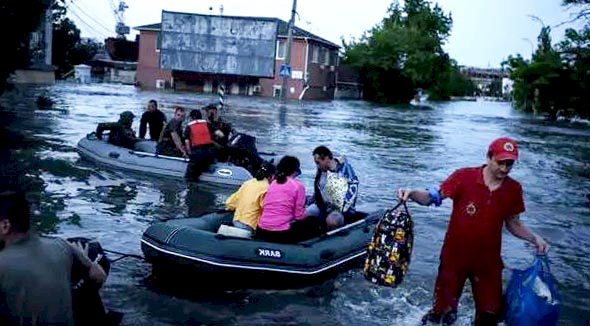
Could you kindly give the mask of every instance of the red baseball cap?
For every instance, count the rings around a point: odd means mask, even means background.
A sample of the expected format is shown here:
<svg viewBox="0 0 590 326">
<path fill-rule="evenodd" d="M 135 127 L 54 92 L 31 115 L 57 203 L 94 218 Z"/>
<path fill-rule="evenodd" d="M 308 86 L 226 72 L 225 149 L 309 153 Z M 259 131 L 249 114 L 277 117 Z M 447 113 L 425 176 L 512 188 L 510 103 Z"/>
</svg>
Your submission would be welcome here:
<svg viewBox="0 0 590 326">
<path fill-rule="evenodd" d="M 513 139 L 506 137 L 502 137 L 493 141 L 489 146 L 488 150 L 492 155 L 493 158 L 499 161 L 506 160 L 518 160 L 518 147 L 517 143 Z"/>
</svg>

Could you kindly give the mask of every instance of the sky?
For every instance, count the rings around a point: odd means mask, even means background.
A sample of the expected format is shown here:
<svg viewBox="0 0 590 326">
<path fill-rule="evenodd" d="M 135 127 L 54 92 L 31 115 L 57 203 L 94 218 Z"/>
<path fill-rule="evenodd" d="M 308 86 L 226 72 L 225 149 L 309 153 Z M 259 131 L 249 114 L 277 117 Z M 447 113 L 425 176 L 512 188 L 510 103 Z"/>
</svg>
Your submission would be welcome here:
<svg viewBox="0 0 590 326">
<path fill-rule="evenodd" d="M 536 47 L 536 38 L 543 23 L 528 17 L 532 15 L 538 17 L 546 26 L 555 26 L 570 19 L 574 11 L 561 7 L 561 0 L 431 0 L 442 8 L 445 13 L 451 13 L 453 20 L 451 35 L 443 48 L 461 65 L 480 67 L 497 67 L 511 54 L 521 53 L 526 59 Z M 383 19 L 392 0 L 298 0 L 295 25 L 337 44 L 341 44 L 341 39 L 350 40 L 361 36 Z M 124 23 L 132 28 L 132 32 L 127 39 L 133 39 L 138 32 L 133 27 L 160 22 L 162 10 L 206 14 L 219 14 L 223 4 L 223 15 L 274 17 L 289 21 L 293 0 L 125 0 L 128 7 L 124 13 Z M 112 7 L 118 6 L 119 0 L 67 0 L 69 18 L 73 20 L 81 31 L 82 37 L 96 38 L 100 40 L 115 35 L 114 28 L 116 20 Z M 571 24 L 553 28 L 552 35 L 554 42 L 561 41 L 565 27 L 577 27 Z"/>
</svg>

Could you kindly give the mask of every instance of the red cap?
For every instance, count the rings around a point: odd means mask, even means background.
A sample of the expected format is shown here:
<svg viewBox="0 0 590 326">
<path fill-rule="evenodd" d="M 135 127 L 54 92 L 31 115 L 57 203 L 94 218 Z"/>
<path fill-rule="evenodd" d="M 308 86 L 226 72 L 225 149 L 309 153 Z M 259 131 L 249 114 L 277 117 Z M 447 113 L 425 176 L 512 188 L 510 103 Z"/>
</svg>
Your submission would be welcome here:
<svg viewBox="0 0 590 326">
<path fill-rule="evenodd" d="M 512 139 L 507 137 L 503 137 L 495 140 L 490 144 L 488 150 L 492 155 L 494 159 L 499 161 L 506 160 L 518 160 L 518 146 L 516 142 Z"/>
</svg>

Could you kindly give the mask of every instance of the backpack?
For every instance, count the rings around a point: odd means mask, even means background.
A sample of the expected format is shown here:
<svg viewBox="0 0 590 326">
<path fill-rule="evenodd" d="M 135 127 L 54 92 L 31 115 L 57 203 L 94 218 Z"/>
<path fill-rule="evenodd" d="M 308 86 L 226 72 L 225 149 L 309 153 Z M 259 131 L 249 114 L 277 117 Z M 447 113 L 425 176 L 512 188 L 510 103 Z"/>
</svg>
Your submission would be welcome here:
<svg viewBox="0 0 590 326">
<path fill-rule="evenodd" d="M 372 240 L 369 244 L 367 250 L 367 256 L 363 270 L 365 278 L 373 283 L 384 286 L 395 287 L 400 284 L 407 273 L 409 267 L 413 244 L 414 237 L 413 228 L 413 223 L 405 202 L 401 202 L 392 209 L 386 211 L 376 226 Z M 398 208 L 403 204 L 403 210 Z"/>
</svg>

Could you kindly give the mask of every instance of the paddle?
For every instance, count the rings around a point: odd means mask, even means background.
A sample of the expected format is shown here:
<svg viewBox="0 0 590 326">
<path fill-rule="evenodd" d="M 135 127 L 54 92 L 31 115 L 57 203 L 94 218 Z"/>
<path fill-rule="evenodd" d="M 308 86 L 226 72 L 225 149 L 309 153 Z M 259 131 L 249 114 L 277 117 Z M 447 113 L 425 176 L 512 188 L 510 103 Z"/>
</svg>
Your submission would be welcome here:
<svg viewBox="0 0 590 326">
<path fill-rule="evenodd" d="M 160 155 L 152 153 L 136 151 L 130 150 L 129 153 L 133 155 L 136 155 L 142 157 L 146 157 L 146 156 L 150 157 L 154 157 L 166 159 L 174 160 L 178 161 L 189 162 L 189 159 L 187 158 L 177 157 L 162 155 Z"/>
</svg>

